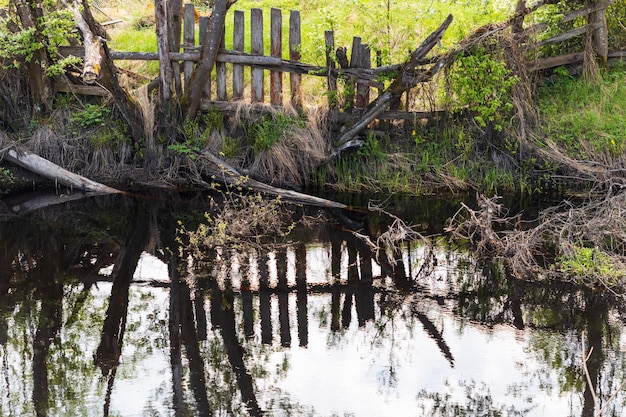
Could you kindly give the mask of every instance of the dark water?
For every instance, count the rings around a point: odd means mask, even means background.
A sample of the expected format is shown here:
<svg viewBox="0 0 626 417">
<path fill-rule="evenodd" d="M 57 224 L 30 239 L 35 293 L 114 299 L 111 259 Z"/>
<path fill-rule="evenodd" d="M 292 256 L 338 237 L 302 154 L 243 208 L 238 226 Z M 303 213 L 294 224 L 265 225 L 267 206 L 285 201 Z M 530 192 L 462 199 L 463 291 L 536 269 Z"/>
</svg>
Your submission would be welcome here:
<svg viewBox="0 0 626 417">
<path fill-rule="evenodd" d="M 535 284 L 509 280 L 499 264 L 477 261 L 441 242 L 436 249 L 437 264 L 431 272 L 423 275 L 424 247 L 418 242 L 404 244 L 401 262 L 395 267 L 377 262 L 373 253 L 351 231 L 377 235 L 389 219 L 364 212 L 324 212 L 327 221 L 307 229 L 297 227 L 281 245 L 262 243 L 239 251 L 235 246 L 193 257 L 179 253 L 176 230 L 181 224 L 195 228 L 208 206 L 207 196 L 95 197 L 75 201 L 52 193 L 48 198 L 3 201 L 0 238 L 0 416 L 243 416 L 620 416 L 625 412 L 623 390 L 626 338 L 623 312 L 619 301 L 565 284 Z M 446 218 L 458 208 L 458 200 L 419 199 L 388 201 L 387 208 L 429 233 L 440 231 Z M 38 209 L 56 198 L 60 204 Z M 591 349 L 585 370 L 583 359 Z M 318 210 L 305 213 L 316 218 Z"/>
</svg>

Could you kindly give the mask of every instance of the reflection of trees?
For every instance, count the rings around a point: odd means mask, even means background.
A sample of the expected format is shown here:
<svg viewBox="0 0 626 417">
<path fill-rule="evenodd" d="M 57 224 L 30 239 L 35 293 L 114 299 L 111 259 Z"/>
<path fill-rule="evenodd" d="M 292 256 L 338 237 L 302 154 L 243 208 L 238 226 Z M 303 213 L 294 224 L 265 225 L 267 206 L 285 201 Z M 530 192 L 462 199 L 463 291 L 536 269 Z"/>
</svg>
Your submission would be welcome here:
<svg viewBox="0 0 626 417">
<path fill-rule="evenodd" d="M 606 345 L 615 345 L 614 334 L 619 333 L 608 324 L 609 309 L 612 304 L 611 297 L 565 283 L 537 283 L 525 282 L 509 278 L 497 264 L 488 262 L 478 269 L 480 273 L 472 273 L 471 268 L 459 275 L 458 309 L 463 317 L 483 326 L 508 325 L 521 329 L 528 327 L 533 329 L 530 346 L 535 356 L 557 375 L 558 391 L 580 393 L 582 406 L 581 415 L 585 417 L 596 416 L 600 408 L 619 388 L 612 378 L 601 378 L 604 371 L 623 375 L 617 379 L 623 378 L 624 367 L 621 363 L 616 371 L 614 363 L 606 362 Z M 552 384 L 545 377 L 551 373 L 541 370 L 534 376 L 542 386 L 549 388 Z M 586 365 L 591 384 L 588 383 L 583 365 L 583 358 L 589 355 Z M 598 395 L 598 404 L 594 400 L 594 395 Z M 553 332 L 565 332 L 565 336 L 561 334 Z M 583 345 L 587 351 L 582 351 Z"/>
<path fill-rule="evenodd" d="M 69 347 L 57 336 L 69 327 L 80 333 L 93 326 L 86 317 L 92 286 L 97 280 L 114 280 L 99 340 L 94 359 L 108 379 L 108 387 L 94 382 L 83 385 L 104 400 L 106 415 L 124 343 L 128 346 L 131 332 L 126 330 L 134 313 L 128 309 L 134 269 L 143 250 L 147 248 L 169 265 L 170 281 L 165 291 L 169 294 L 168 318 L 147 336 L 161 337 L 165 341 L 150 347 L 164 350 L 169 357 L 167 390 L 175 415 L 260 415 L 276 411 L 269 394 L 257 388 L 273 369 L 266 369 L 272 352 L 285 352 L 284 367 L 276 378 L 282 378 L 290 365 L 287 353 L 296 348 L 295 333 L 301 348 L 309 346 L 310 316 L 324 316 L 321 325 L 336 341 L 347 335 L 349 330 L 375 333 L 374 338 L 393 338 L 401 325 L 410 333 L 424 332 L 450 366 L 455 365 L 456 346 L 450 345 L 437 314 L 448 314 L 451 308 L 461 317 L 461 324 L 488 329 L 501 325 L 524 329 L 567 330 L 569 339 L 558 335 L 551 340 L 531 340 L 530 347 L 537 357 L 556 373 L 561 386 L 554 389 L 580 393 L 583 417 L 598 412 L 590 392 L 594 391 L 604 403 L 616 389 L 625 369 L 624 359 L 606 351 L 606 346 L 616 346 L 608 322 L 610 301 L 565 285 L 535 284 L 509 280 L 497 264 L 487 263 L 461 271 L 451 282 L 445 295 L 434 296 L 425 289 L 425 281 L 415 282 L 419 252 L 407 245 L 392 255 L 400 262 L 395 266 L 378 256 L 349 230 L 377 230 L 372 221 L 359 218 L 353 226 L 346 222 L 316 231 L 310 238 L 326 252 L 328 273 L 323 283 L 309 283 L 307 275 L 308 242 L 257 247 L 234 255 L 224 248 L 219 257 L 207 252 L 207 268 L 188 269 L 188 258 L 179 256 L 175 233 L 176 222 L 167 203 L 149 204 L 127 200 L 113 204 L 98 200 L 95 209 L 85 209 L 82 217 L 59 222 L 67 225 L 43 235 L 16 219 L 9 238 L 0 239 L 0 265 L 12 265 L 12 269 L 0 267 L 0 345 L 7 350 L 15 340 L 15 331 L 33 335 L 20 349 L 33 374 L 23 398 L 34 403 L 23 414 L 49 414 L 68 397 L 88 394 L 63 392 L 72 381 L 63 381 L 62 372 L 86 367 L 79 363 L 82 359 L 69 355 L 62 370 L 56 368 L 61 351 Z M 471 409 L 487 415 L 523 415 L 524 411 L 510 410 L 498 404 L 481 385 L 465 384 L 460 390 L 464 397 L 436 392 L 420 392 L 418 404 L 425 405 L 424 416 L 469 415 Z M 379 382 L 394 390 L 402 344 L 389 344 L 389 367 L 379 373 Z M 592 384 L 587 386 L 582 370 L 581 333 L 585 330 L 585 348 L 594 348 L 587 364 Z M 242 279 L 233 287 L 231 268 L 236 255 Z M 312 294 L 322 294 L 325 303 L 321 313 L 311 306 Z M 286 393 L 281 393 L 281 407 L 298 409 Z M 110 277 L 97 276 L 97 270 L 116 262 Z M 13 329 L 20 308 L 26 318 Z M 543 382 L 541 374 L 531 374 L 527 377 Z M 83 369 L 83 381 L 94 377 Z M 616 406 L 612 413 L 617 416 L 622 407 Z M 159 225 L 159 240 L 153 231 Z"/>
<path fill-rule="evenodd" d="M 453 395 L 449 393 L 430 393 L 423 391 L 416 396 L 420 399 L 420 414 L 415 414 L 425 417 L 437 417 L 480 416 L 495 417 L 500 416 L 521 417 L 526 416 L 532 410 L 532 406 L 524 410 L 517 410 L 513 407 L 507 407 L 496 403 L 492 397 L 488 386 L 472 382 L 467 384 L 463 384 L 458 388 L 464 392 Z M 463 397 L 463 401 L 458 399 Z"/>
</svg>

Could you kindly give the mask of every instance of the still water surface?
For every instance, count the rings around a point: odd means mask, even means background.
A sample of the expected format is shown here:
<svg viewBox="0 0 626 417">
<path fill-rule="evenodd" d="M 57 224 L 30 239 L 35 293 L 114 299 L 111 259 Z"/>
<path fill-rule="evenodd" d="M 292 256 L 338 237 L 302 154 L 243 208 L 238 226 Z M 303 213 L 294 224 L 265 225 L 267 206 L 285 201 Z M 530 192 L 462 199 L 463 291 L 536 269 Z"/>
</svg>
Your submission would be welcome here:
<svg viewBox="0 0 626 417">
<path fill-rule="evenodd" d="M 437 264 L 429 274 L 419 274 L 425 251 L 419 242 L 406 243 L 402 251 L 403 262 L 390 273 L 349 230 L 376 234 L 385 219 L 366 213 L 325 212 L 326 221 L 311 228 L 293 230 L 295 240 L 236 251 L 227 248 L 209 255 L 202 265 L 177 251 L 176 232 L 180 219 L 187 226 L 201 220 L 208 203 L 204 196 L 158 196 L 148 199 L 109 196 L 71 201 L 41 209 L 25 202 L 5 201 L 0 233 L 0 416 L 210 416 L 566 416 L 623 415 L 626 396 L 621 389 L 624 380 L 626 336 L 622 306 L 616 301 L 565 284 L 535 284 L 509 280 L 498 265 L 472 260 L 469 256 L 442 243 L 437 246 Z M 423 200 L 388 208 L 429 233 L 437 231 L 456 207 L 456 201 Z M 585 368 L 582 358 L 592 349 Z"/>
</svg>

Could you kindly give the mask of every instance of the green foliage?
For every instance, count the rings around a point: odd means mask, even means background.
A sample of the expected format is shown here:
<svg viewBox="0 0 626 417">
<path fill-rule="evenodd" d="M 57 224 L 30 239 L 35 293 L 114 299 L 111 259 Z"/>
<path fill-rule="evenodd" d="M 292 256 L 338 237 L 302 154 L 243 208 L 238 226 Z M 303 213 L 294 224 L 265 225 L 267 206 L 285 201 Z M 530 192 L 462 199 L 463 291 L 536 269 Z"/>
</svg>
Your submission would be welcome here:
<svg viewBox="0 0 626 417">
<path fill-rule="evenodd" d="M 511 89 L 519 80 L 506 65 L 491 54 L 487 53 L 484 48 L 474 48 L 471 53 L 457 58 L 451 70 L 450 79 L 450 86 L 454 94 L 454 104 L 455 110 L 459 111 L 466 108 L 475 113 L 474 119 L 482 128 L 491 123 L 496 131 L 502 131 L 503 116 L 513 108 L 512 100 L 510 96 Z"/>
<path fill-rule="evenodd" d="M 626 2 L 622 1 L 614 1 L 612 5 L 607 10 L 608 36 L 609 46 L 609 50 L 621 50 L 626 49 L 626 31 L 624 27 L 626 20 Z"/>
<path fill-rule="evenodd" d="M 245 188 L 245 180 L 231 190 L 226 191 L 224 195 L 228 203 L 223 205 L 211 204 L 216 209 L 205 213 L 204 220 L 195 230 L 187 230 L 182 222 L 179 222 L 179 235 L 177 239 L 183 249 L 193 254 L 204 254 L 198 258 L 203 258 L 208 251 L 221 247 L 226 247 L 230 250 L 236 250 L 241 249 L 257 242 L 263 237 L 276 236 L 285 237 L 290 233 L 294 226 L 290 213 L 284 205 L 281 198 L 265 199 L 260 194 L 248 195 L 235 194 Z"/>
<path fill-rule="evenodd" d="M 68 39 L 76 38 L 74 19 L 71 10 L 60 6 L 54 1 L 43 1 L 43 16 L 38 19 L 36 26 L 27 28 L 19 27 L 17 31 L 8 29 L 11 24 L 15 25 L 20 19 L 12 19 L 8 16 L 0 19 L 0 58 L 6 59 L 14 67 L 20 67 L 21 61 L 31 62 L 35 52 L 45 48 L 48 55 L 52 60 L 46 70 L 47 75 L 54 76 L 63 72 L 66 67 L 80 62 L 80 58 L 72 57 L 60 58 L 58 54 L 58 46 L 67 43 Z"/>
<path fill-rule="evenodd" d="M 380 142 L 375 132 L 369 132 L 366 139 L 361 147 L 357 151 L 358 155 L 368 159 L 374 159 L 379 160 L 384 159 L 385 155 Z"/>
<path fill-rule="evenodd" d="M 550 82 L 546 82 L 538 88 L 537 101 L 542 128 L 546 137 L 559 145 L 575 158 L 595 158 L 600 156 L 621 157 L 626 149 L 626 85 L 623 81 L 626 77 L 626 67 L 619 65 L 601 73 L 601 79 L 595 82 L 576 79 L 561 71 L 557 71 Z"/>
<path fill-rule="evenodd" d="M 573 253 L 569 254 L 563 255 L 560 261 L 560 270 L 573 276 L 584 277 L 598 277 L 607 280 L 607 284 L 613 284 L 626 276 L 626 272 L 618 267 L 613 260 L 611 256 L 597 248 L 579 247 L 573 247 Z"/>
<path fill-rule="evenodd" d="M 70 125 L 75 129 L 73 133 L 78 133 L 77 128 L 87 129 L 106 126 L 106 119 L 110 117 L 112 108 L 95 104 L 86 104 L 84 110 L 76 113 L 70 118 Z"/>
<path fill-rule="evenodd" d="M 226 158 L 233 158 L 241 155 L 243 148 L 239 140 L 229 136 L 225 136 L 220 152 L 220 154 Z"/>
<path fill-rule="evenodd" d="M 34 28 L 25 29 L 14 33 L 8 30 L 8 29 L 5 25 L 7 21 L 1 21 L 0 28 L 0 58 L 11 60 L 14 67 L 19 67 L 20 63 L 17 59 L 22 58 L 27 62 L 31 61 L 35 52 L 43 47 L 43 44 L 36 39 L 36 29 Z"/>
<path fill-rule="evenodd" d="M 4 167 L 0 167 L 0 195 L 7 193 L 11 187 L 15 184 L 15 178 L 12 172 Z"/>
<path fill-rule="evenodd" d="M 286 133 L 295 128 L 300 128 L 304 127 L 304 120 L 299 117 L 295 117 L 282 113 L 275 113 L 263 117 L 260 122 L 251 124 L 247 129 L 249 142 L 255 154 L 268 150 L 276 143 L 284 137 Z"/>
<path fill-rule="evenodd" d="M 203 114 L 202 119 L 206 130 L 210 131 L 215 130 L 221 130 L 224 126 L 224 114 L 216 107 L 210 107 L 208 111 Z"/>
</svg>

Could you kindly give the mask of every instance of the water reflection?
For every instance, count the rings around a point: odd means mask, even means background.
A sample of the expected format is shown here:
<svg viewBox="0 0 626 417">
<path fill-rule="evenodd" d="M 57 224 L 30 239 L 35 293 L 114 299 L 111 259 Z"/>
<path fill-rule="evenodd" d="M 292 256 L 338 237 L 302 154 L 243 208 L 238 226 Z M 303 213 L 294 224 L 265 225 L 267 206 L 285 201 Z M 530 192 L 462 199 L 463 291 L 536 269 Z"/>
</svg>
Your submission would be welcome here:
<svg viewBox="0 0 626 417">
<path fill-rule="evenodd" d="M 451 248 L 440 245 L 433 273 L 420 274 L 425 250 L 417 244 L 407 244 L 393 256 L 399 261 L 395 266 L 355 237 L 349 230 L 380 230 L 377 216 L 335 214 L 329 222 L 312 230 L 296 230 L 297 242 L 238 251 L 223 248 L 199 261 L 180 253 L 176 239 L 177 220 L 193 223 L 202 220 L 204 201 L 200 195 L 182 203 L 177 196 L 160 196 L 150 200 L 108 197 L 72 202 L 12 218 L 0 223 L 0 373 L 0 415 L 74 416 L 79 415 L 187 415 L 436 416 L 485 415 L 528 416 L 594 416 L 603 406 L 603 416 L 621 415 L 626 396 L 620 391 L 626 365 L 619 341 L 624 338 L 622 305 L 597 294 L 561 284 L 533 284 L 510 280 L 497 263 L 477 263 Z"/>
</svg>

